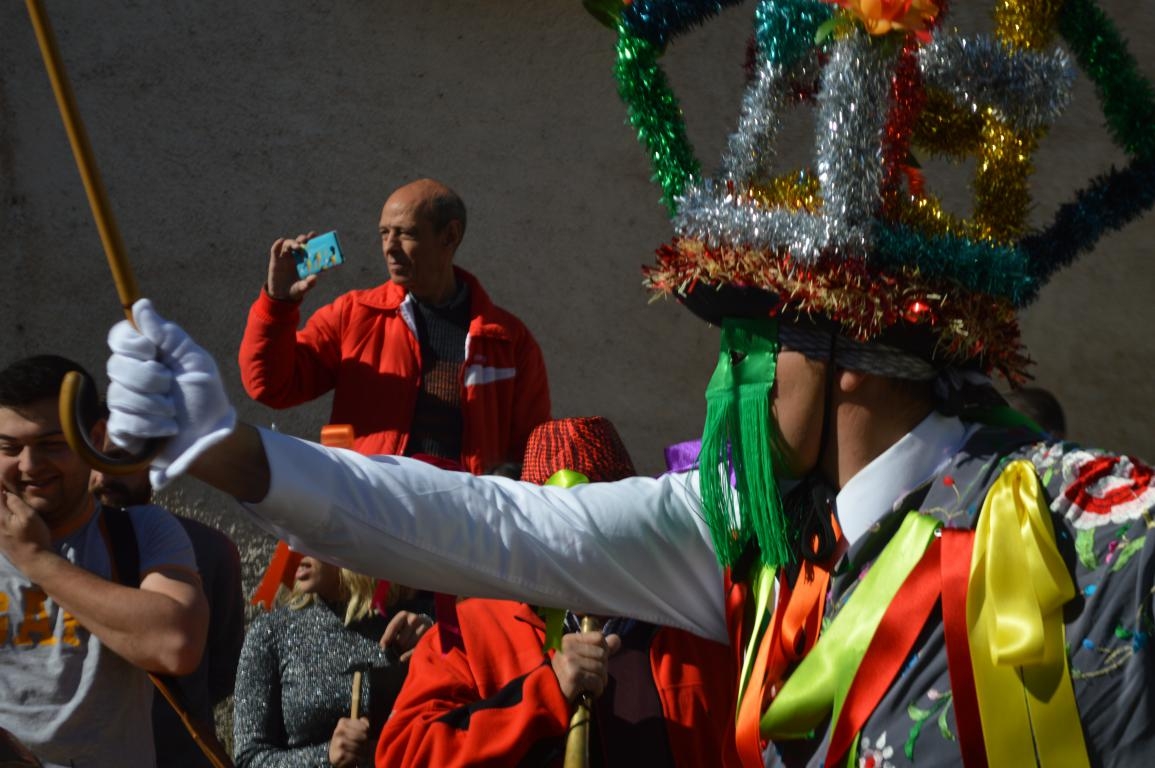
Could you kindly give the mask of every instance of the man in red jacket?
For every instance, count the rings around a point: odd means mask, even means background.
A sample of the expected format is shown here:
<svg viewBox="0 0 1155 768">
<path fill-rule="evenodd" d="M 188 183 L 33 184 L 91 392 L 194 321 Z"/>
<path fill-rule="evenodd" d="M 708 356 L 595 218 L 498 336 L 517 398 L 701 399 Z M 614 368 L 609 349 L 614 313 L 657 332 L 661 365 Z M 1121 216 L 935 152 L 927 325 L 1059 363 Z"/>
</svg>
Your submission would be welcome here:
<svg viewBox="0 0 1155 768">
<path fill-rule="evenodd" d="M 459 195 L 441 183 L 424 178 L 399 188 L 385 201 L 378 229 L 390 280 L 374 288 L 349 292 L 316 311 L 298 332 L 301 299 L 316 285 L 318 275 L 298 279 L 293 254 L 308 237 L 280 238 L 271 247 L 266 284 L 250 310 L 239 357 L 242 379 L 249 396 L 273 408 L 289 408 L 334 390 L 330 422 L 353 425 L 356 450 L 368 454 L 429 454 L 459 462 L 476 475 L 504 462 L 519 459 L 530 431 L 551 415 L 548 383 L 541 351 L 526 326 L 512 314 L 494 305 L 475 277 L 452 264 L 466 227 L 466 209 Z"/>
<path fill-rule="evenodd" d="M 560 766 L 574 704 L 584 692 L 594 696 L 588 765 L 600 768 L 642 765 L 669 768 L 713 768 L 738 764 L 731 732 L 734 710 L 734 655 L 726 646 L 680 630 L 622 618 L 610 619 L 601 631 L 581 632 L 575 614 L 565 616 L 565 631 L 555 653 L 546 653 L 547 621 L 526 603 L 474 598 L 458 604 L 459 638 L 443 631 L 428 632 L 414 652 L 406 681 L 378 743 L 376 765 L 397 768 L 424 766 Z M 594 483 L 634 476 L 633 464 L 612 423 L 602 417 L 561 419 L 543 423 L 530 435 L 520 479 L 543 485 L 566 470 Z"/>
</svg>

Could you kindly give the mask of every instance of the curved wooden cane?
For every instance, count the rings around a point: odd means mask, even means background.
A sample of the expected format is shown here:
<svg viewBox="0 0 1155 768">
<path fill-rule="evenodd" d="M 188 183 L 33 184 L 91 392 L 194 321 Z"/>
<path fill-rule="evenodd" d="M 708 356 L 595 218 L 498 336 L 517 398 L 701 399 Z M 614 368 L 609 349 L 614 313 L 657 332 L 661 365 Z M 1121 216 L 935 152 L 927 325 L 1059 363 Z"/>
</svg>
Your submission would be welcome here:
<svg viewBox="0 0 1155 768">
<path fill-rule="evenodd" d="M 132 323 L 132 306 L 139 297 L 136 281 L 125 256 L 123 242 L 111 211 L 84 126 L 47 17 L 39 0 L 25 0 L 37 40 L 101 240 L 125 315 Z M 77 373 L 70 373 L 64 380 L 60 396 L 60 411 L 62 428 L 70 447 L 92 467 L 110 474 L 129 474 L 145 468 L 159 451 L 163 441 L 157 439 L 149 440 L 141 453 L 118 458 L 105 455 L 88 439 L 95 414 L 82 414 L 79 399 L 86 386 L 93 386 Z"/>
</svg>

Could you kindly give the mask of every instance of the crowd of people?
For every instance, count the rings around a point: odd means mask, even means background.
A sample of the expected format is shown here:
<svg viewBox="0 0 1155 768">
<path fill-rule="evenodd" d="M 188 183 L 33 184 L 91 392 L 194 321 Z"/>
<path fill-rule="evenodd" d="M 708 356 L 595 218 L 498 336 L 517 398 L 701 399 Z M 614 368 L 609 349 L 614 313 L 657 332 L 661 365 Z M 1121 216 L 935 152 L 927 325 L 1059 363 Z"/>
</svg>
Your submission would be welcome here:
<svg viewBox="0 0 1155 768">
<path fill-rule="evenodd" d="M 0 373 L 0 413 L 6 522 L 0 557 L 5 579 L 1 593 L 0 726 L 45 765 L 207 765 L 229 757 L 214 731 L 214 709 L 236 691 L 232 750 L 238 766 L 366 765 L 404 678 L 417 641 L 432 622 L 432 597 L 309 557 L 297 557 L 284 607 L 258 617 L 245 634 L 239 550 L 225 534 L 194 520 L 170 515 L 154 505 L 148 466 L 126 473 L 90 469 L 66 443 L 56 405 L 65 375 L 83 368 L 62 356 L 42 355 L 15 361 Z M 531 431 L 550 417 L 550 402 L 544 362 L 534 338 L 515 316 L 493 304 L 476 278 L 452 264 L 467 223 L 464 202 L 448 187 L 428 179 L 405 185 L 389 197 L 382 211 L 379 236 L 390 279 L 374 289 L 352 292 L 314 313 L 299 331 L 300 303 L 318 278 L 297 279 L 292 254 L 307 238 L 278 239 L 271 248 L 266 286 L 252 307 L 240 353 L 244 385 L 254 399 L 280 409 L 335 391 L 332 419 L 350 426 L 357 451 L 431 456 L 477 472 L 520 461 Z M 114 461 L 128 455 L 106 437 L 106 411 L 89 389 L 83 411 L 100 414 L 89 438 Z M 357 704 L 351 709 L 352 673 L 358 674 Z"/>
<path fill-rule="evenodd" d="M 1108 194 L 1081 198 L 1081 224 L 1024 239 L 1015 183 L 978 185 L 975 226 L 940 225 L 911 149 L 935 134 L 913 129 L 918 110 L 1001 147 L 1015 135 L 1028 147 L 1051 118 L 1063 62 L 1031 51 L 1048 15 L 1028 15 L 978 43 L 939 28 L 935 3 L 915 3 L 883 20 L 850 2 L 769 5 L 747 98 L 717 179 L 677 176 L 675 234 L 645 279 L 721 329 L 701 442 L 669 452 L 670 472 L 640 478 L 616 429 L 603 417 L 553 419 L 545 360 L 526 324 L 492 302 L 476 277 L 453 265 L 467 225 L 465 203 L 446 185 L 426 178 L 397 188 L 383 205 L 378 229 L 389 280 L 316 309 L 301 326 L 302 304 L 322 276 L 300 277 L 294 260 L 311 236 L 276 239 L 239 350 L 243 385 L 254 400 L 285 409 L 333 392 L 331 422 L 352 434 L 348 449 L 302 440 L 240 422 L 212 355 L 144 298 L 109 333 L 107 416 L 93 419 L 88 437 L 112 458 L 144 459 L 134 474 L 91 469 L 67 440 L 56 400 L 77 363 L 48 354 L 17 360 L 0 371 L 0 763 L 54 768 L 126 765 L 350 766 L 509 765 L 803 767 L 947 765 L 1144 766 L 1155 746 L 1155 665 L 1148 642 L 1155 625 L 1155 472 L 1138 460 L 1070 443 L 1058 401 L 1037 388 L 1000 396 L 986 374 L 999 369 L 1018 385 L 1025 370 L 1015 310 L 1059 265 L 1054 250 L 1093 230 L 1088 217 L 1124 221 Z M 274 559 L 293 588 L 242 634 L 236 546 L 151 504 L 151 492 L 186 474 L 231 495 L 294 556 Z M 763 111 L 811 96 L 820 70 L 822 124 L 837 128 L 817 144 L 819 174 L 771 178 L 761 159 L 778 117 Z M 630 2 L 611 13 L 623 38 L 622 92 L 637 117 L 653 90 L 628 86 L 654 18 Z M 213 731 L 212 708 L 234 693 L 232 755 Z M 665 134 L 650 147 L 655 164 L 669 160 L 678 117 L 664 111 Z M 980 168 L 1001 183 L 1015 174 L 993 149 Z M 951 112 L 927 96 L 984 100 Z M 90 389 L 80 412 L 102 413 Z"/>
<path fill-rule="evenodd" d="M 298 556 L 284 605 L 258 617 L 244 634 L 239 558 L 235 545 L 217 530 L 154 507 L 148 467 L 123 475 L 89 469 L 65 443 L 56 406 L 63 376 L 80 367 L 62 357 L 40 356 L 18 361 L 0 373 L 0 431 L 4 460 L 5 631 L 2 723 L 44 765 L 213 765 L 230 758 L 213 731 L 213 708 L 235 691 L 233 754 L 237 766 L 369 765 L 398 766 L 469 764 L 550 765 L 564 755 L 574 704 L 594 696 L 592 765 L 741 765 L 732 729 L 740 679 L 717 614 L 708 621 L 648 608 L 614 619 L 603 607 L 600 629 L 581 631 L 580 612 L 543 610 L 532 603 L 475 598 L 461 601 L 432 633 L 433 598 L 311 556 Z M 249 395 L 275 407 L 290 407 L 334 389 L 333 420 L 348 419 L 359 452 L 409 454 L 443 466 L 502 474 L 543 486 L 571 472 L 583 482 L 618 481 L 635 475 L 631 458 L 610 422 L 600 418 L 551 420 L 544 362 L 531 334 L 515 317 L 493 305 L 474 278 L 451 264 L 464 227 L 464 204 L 447 186 L 426 179 L 398 189 L 384 206 L 379 232 L 391 280 L 376 288 L 344 295 L 298 328 L 301 301 L 318 278 L 298 279 L 285 268 L 306 237 L 278 240 L 271 249 L 266 287 L 251 310 L 240 357 Z M 1013 392 L 1020 410 L 1060 438 L 1065 428 L 1058 403 L 1042 389 Z M 299 547 L 346 557 L 333 542 L 355 533 L 328 532 L 324 546 L 288 535 Z M 128 454 L 108 438 L 102 417 L 91 434 L 112 459 Z M 816 440 L 814 431 L 792 431 L 782 418 L 786 439 Z M 783 349 L 779 364 L 814 367 Z M 588 591 L 576 590 L 574 606 L 590 606 Z M 373 598 L 382 585 L 391 598 L 377 605 Z M 930 430 L 950 431 L 929 415 Z M 392 406 L 366 407 L 376 396 Z M 641 495 L 624 506 L 647 506 Z M 267 494 L 237 494 L 252 502 Z"/>
</svg>

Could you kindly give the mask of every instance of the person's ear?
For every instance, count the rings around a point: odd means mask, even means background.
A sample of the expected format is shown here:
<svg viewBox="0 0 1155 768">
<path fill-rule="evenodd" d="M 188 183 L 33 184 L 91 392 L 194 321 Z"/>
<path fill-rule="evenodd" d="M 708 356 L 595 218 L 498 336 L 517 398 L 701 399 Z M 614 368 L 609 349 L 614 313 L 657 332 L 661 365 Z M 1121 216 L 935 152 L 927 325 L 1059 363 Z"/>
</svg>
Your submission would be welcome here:
<svg viewBox="0 0 1155 768">
<path fill-rule="evenodd" d="M 463 228 L 461 222 L 456 219 L 452 219 L 445 227 L 442 232 L 442 242 L 444 246 L 451 248 L 455 250 L 461 243 L 463 236 Z"/>
</svg>

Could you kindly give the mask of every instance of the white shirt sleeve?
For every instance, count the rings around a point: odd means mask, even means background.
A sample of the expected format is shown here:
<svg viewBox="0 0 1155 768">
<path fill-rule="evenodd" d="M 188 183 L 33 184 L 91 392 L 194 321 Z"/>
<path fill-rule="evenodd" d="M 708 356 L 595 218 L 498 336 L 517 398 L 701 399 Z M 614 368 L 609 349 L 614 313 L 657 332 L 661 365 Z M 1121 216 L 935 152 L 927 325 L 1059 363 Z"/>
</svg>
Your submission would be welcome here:
<svg viewBox="0 0 1155 768">
<path fill-rule="evenodd" d="M 263 502 L 248 506 L 259 524 L 300 551 L 363 573 L 415 587 L 455 594 L 509 599 L 612 616 L 625 616 L 684 629 L 717 641 L 727 642 L 723 579 L 700 508 L 694 473 L 578 486 L 565 489 L 439 470 L 419 461 L 393 456 L 370 457 L 261 431 L 271 470 L 271 488 Z"/>
</svg>

